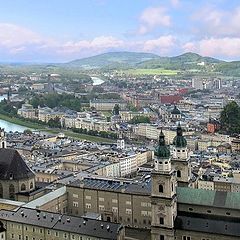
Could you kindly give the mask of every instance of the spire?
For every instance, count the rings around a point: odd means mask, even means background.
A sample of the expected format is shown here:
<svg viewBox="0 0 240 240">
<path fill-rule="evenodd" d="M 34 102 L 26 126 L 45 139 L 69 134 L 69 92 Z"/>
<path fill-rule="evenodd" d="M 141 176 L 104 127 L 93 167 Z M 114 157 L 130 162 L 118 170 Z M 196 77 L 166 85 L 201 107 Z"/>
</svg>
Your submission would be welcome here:
<svg viewBox="0 0 240 240">
<path fill-rule="evenodd" d="M 159 158 L 169 158 L 170 156 L 170 152 L 167 146 L 166 145 L 165 141 L 165 137 L 161 128 L 161 132 L 160 132 L 158 145 L 155 151 L 155 156 L 157 156 Z"/>
<path fill-rule="evenodd" d="M 175 145 L 175 147 L 182 148 L 186 147 L 187 146 L 187 142 L 184 136 L 183 137 L 183 132 L 182 128 L 180 124 L 180 123 L 179 121 L 177 128 L 177 134 L 173 140 L 173 145 Z"/>
</svg>

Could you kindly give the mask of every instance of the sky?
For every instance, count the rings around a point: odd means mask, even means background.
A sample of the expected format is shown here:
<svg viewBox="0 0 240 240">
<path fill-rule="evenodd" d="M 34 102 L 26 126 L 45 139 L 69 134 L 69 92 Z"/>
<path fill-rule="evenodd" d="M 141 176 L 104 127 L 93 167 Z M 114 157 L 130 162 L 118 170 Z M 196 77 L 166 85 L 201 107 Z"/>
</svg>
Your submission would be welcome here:
<svg viewBox="0 0 240 240">
<path fill-rule="evenodd" d="M 13 0 L 0 0 L 0 62 L 65 62 L 106 52 L 123 51 L 149 52 L 164 56 L 173 56 L 188 52 L 195 52 L 205 56 L 211 56 L 226 60 L 240 60 L 240 0 L 234 0 Z"/>
</svg>

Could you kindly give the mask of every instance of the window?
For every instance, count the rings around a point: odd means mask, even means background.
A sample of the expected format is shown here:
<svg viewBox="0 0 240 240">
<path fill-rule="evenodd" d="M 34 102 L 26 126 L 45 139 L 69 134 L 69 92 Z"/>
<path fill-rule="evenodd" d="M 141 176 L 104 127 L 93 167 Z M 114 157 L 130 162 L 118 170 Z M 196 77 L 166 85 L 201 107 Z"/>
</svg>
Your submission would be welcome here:
<svg viewBox="0 0 240 240">
<path fill-rule="evenodd" d="M 33 182 L 31 182 L 30 185 L 30 189 L 34 188 L 33 187 Z"/>
<path fill-rule="evenodd" d="M 164 235 L 160 235 L 160 240 L 164 240 Z"/>
<path fill-rule="evenodd" d="M 181 171 L 179 169 L 177 172 L 177 177 L 181 178 Z"/>
<path fill-rule="evenodd" d="M 13 184 L 10 184 L 9 189 L 9 196 L 10 200 L 15 200 L 15 188 Z"/>
<path fill-rule="evenodd" d="M 99 210 L 104 211 L 105 209 L 104 205 L 99 205 Z"/>
<path fill-rule="evenodd" d="M 0 198 L 3 198 L 3 187 L 1 183 L 0 184 Z"/>
<path fill-rule="evenodd" d="M 126 205 L 131 205 L 131 201 L 126 201 Z"/>
<path fill-rule="evenodd" d="M 132 210 L 130 209 L 126 209 L 126 214 L 132 214 Z"/>
<path fill-rule="evenodd" d="M 164 219 L 165 218 L 161 217 L 160 217 L 159 221 L 160 219 L 160 224 L 163 225 L 164 223 Z"/>
<path fill-rule="evenodd" d="M 112 203 L 118 203 L 118 200 L 116 199 L 112 199 Z"/>
<path fill-rule="evenodd" d="M 14 234 L 12 234 L 12 238 L 14 238 Z"/>
<path fill-rule="evenodd" d="M 226 215 L 230 215 L 230 212 L 226 212 Z"/>
<path fill-rule="evenodd" d="M 91 200 L 91 196 L 86 196 L 86 200 Z"/>
<path fill-rule="evenodd" d="M 20 236 L 19 234 L 18 239 L 21 240 L 21 235 Z"/>
<path fill-rule="evenodd" d="M 141 215 L 143 216 L 147 216 L 148 212 L 146 211 L 141 211 Z"/>
<path fill-rule="evenodd" d="M 211 213 L 211 210 L 207 210 L 207 213 Z"/>
<path fill-rule="evenodd" d="M 189 211 L 193 211 L 193 208 L 189 208 Z"/>
<path fill-rule="evenodd" d="M 141 206 L 143 207 L 147 207 L 148 203 L 146 202 L 141 202 Z"/>
<path fill-rule="evenodd" d="M 159 192 L 162 193 L 163 193 L 163 185 L 160 184 L 159 187 Z"/>
<path fill-rule="evenodd" d="M 191 237 L 189 236 L 184 236 L 183 235 L 182 240 L 191 240 Z"/>
<path fill-rule="evenodd" d="M 58 232 L 56 230 L 55 235 L 56 236 L 58 236 Z"/>
<path fill-rule="evenodd" d="M 21 191 L 26 191 L 26 185 L 23 183 L 21 186 Z"/>
<path fill-rule="evenodd" d="M 116 212 L 118 212 L 118 208 L 116 207 L 112 207 L 112 212 L 118 213 Z"/>
<path fill-rule="evenodd" d="M 104 202 L 104 198 L 103 197 L 99 197 L 99 201 Z"/>
<path fill-rule="evenodd" d="M 49 231 L 48 229 L 47 234 L 50 235 L 50 230 Z"/>
<path fill-rule="evenodd" d="M 86 208 L 89 209 L 91 208 L 91 204 L 86 203 Z"/>
<path fill-rule="evenodd" d="M 78 202 L 73 202 L 73 207 L 78 207 Z"/>
<path fill-rule="evenodd" d="M 73 194 L 73 198 L 78 198 L 78 194 Z"/>
</svg>

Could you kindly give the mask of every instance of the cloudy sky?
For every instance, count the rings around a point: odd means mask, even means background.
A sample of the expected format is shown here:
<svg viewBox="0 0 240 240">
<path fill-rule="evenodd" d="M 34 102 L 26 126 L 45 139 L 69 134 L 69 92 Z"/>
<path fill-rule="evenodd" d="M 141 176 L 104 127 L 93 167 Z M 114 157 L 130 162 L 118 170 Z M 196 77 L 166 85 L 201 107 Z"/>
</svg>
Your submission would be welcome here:
<svg viewBox="0 0 240 240">
<path fill-rule="evenodd" d="M 171 56 L 190 51 L 227 60 L 240 59 L 240 0 L 234 0 L 13 0 L 0 0 L 0 62 L 62 62 L 110 51 L 139 51 L 156 53 L 162 56 Z"/>
</svg>

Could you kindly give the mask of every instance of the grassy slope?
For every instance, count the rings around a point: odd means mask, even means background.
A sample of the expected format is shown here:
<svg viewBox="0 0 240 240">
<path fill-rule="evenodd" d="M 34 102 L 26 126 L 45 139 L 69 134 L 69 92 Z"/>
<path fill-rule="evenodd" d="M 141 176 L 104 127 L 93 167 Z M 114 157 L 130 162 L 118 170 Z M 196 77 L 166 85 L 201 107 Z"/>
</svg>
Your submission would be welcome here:
<svg viewBox="0 0 240 240">
<path fill-rule="evenodd" d="M 156 69 L 130 69 L 124 72 L 127 74 L 134 75 L 175 75 L 180 71 L 174 70 L 169 70 L 158 68 Z"/>
<path fill-rule="evenodd" d="M 57 134 L 60 132 L 62 132 L 67 136 L 75 138 L 75 139 L 84 140 L 95 142 L 106 142 L 111 143 L 115 142 L 115 141 L 111 139 L 98 137 L 96 136 L 92 136 L 84 134 L 75 133 L 70 130 L 65 130 L 51 129 L 44 125 L 39 124 L 30 122 L 20 119 L 12 117 L 9 117 L 2 114 L 0 114 L 0 119 L 16 124 L 27 127 L 28 128 L 44 131 L 50 133 Z"/>
</svg>

